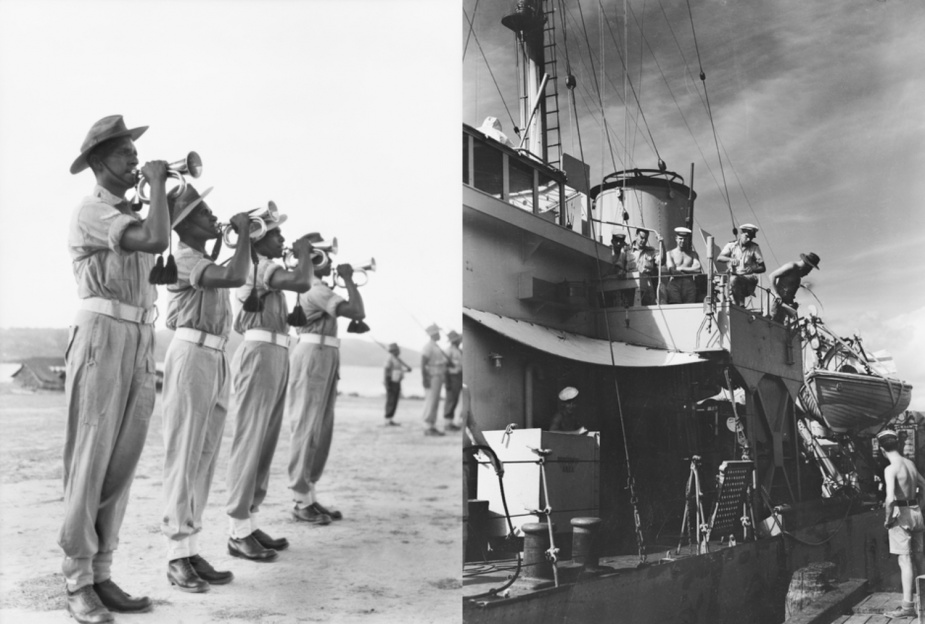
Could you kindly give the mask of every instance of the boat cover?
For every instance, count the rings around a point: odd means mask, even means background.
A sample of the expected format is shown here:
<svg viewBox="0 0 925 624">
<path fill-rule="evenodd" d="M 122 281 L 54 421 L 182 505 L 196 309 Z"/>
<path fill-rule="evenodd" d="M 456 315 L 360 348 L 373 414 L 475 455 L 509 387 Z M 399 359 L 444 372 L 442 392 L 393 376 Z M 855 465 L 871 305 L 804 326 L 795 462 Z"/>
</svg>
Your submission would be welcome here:
<svg viewBox="0 0 925 624">
<path fill-rule="evenodd" d="M 495 314 L 464 307 L 464 314 L 471 319 L 509 338 L 533 348 L 568 359 L 592 364 L 608 366 L 613 365 L 628 367 L 655 367 L 685 365 L 706 361 L 696 354 L 652 348 L 597 339 Z"/>
</svg>

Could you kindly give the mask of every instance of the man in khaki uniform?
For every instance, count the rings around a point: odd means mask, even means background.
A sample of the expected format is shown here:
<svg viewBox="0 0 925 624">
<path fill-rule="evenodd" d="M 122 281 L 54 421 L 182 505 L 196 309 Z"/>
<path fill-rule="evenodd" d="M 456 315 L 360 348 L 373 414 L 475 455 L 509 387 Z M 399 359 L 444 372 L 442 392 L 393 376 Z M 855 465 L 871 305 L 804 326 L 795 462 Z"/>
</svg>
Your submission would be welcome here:
<svg viewBox="0 0 925 624">
<path fill-rule="evenodd" d="M 444 381 L 448 359 L 438 344 L 440 337 L 440 329 L 435 323 L 425 329 L 430 339 L 423 349 L 421 361 L 422 381 L 426 392 L 423 411 L 423 417 L 425 428 L 424 435 L 429 436 L 441 436 L 446 434 L 435 427 L 439 405 L 440 396 Z"/>
<path fill-rule="evenodd" d="M 101 119 L 92 126 L 70 171 L 73 175 L 91 167 L 97 183 L 72 213 L 68 244 L 81 303 L 65 351 L 68 418 L 64 454 L 64 520 L 58 542 L 65 553 L 63 571 L 67 586 L 67 610 L 77 622 L 94 624 L 113 621 L 112 612 L 140 612 L 152 608 L 148 597 L 132 598 L 111 580 L 111 566 L 135 471 L 144 444 L 155 399 L 154 331 L 156 288 L 147 281 L 157 255 L 168 248 L 170 229 L 165 183 L 168 169 L 164 161 L 147 162 L 140 172 L 150 185 L 150 205 L 146 220 L 133 211 L 123 195 L 136 184 L 138 160 L 134 143 L 148 127 L 127 128 L 120 114 Z"/>
<path fill-rule="evenodd" d="M 452 431 L 458 431 L 462 428 L 454 424 L 454 418 L 463 384 L 462 352 L 460 348 L 462 336 L 454 330 L 450 330 L 447 337 L 450 343 L 446 353 L 448 360 L 445 379 L 446 388 L 444 406 L 444 414 L 445 430 Z"/>
<path fill-rule="evenodd" d="M 172 295 L 168 308 L 166 326 L 175 332 L 166 354 L 162 399 L 163 431 L 165 454 L 163 483 L 165 504 L 162 527 L 167 542 L 168 582 L 182 591 L 198 593 L 208 591 L 211 585 L 226 584 L 234 578 L 231 572 L 215 570 L 200 554 L 198 539 L 216 465 L 226 418 L 230 386 L 230 374 L 225 347 L 231 328 L 230 288 L 244 285 L 250 265 L 250 238 L 242 235 L 228 265 L 218 266 L 206 252 L 206 243 L 222 236 L 217 219 L 204 201 L 211 188 L 200 194 L 190 183 L 181 196 L 169 200 L 173 228 L 181 236 L 176 258 L 178 278 L 176 284 L 166 287 Z M 230 220 L 239 232 L 248 232 L 250 219 L 247 213 L 240 213 Z"/>
</svg>

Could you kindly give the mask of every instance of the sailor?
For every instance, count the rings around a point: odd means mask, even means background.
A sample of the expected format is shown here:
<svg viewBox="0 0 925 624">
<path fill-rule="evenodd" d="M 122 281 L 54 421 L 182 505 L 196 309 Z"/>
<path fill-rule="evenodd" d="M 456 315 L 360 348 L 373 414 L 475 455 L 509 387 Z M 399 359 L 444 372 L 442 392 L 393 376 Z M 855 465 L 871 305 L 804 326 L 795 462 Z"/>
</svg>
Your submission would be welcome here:
<svg viewBox="0 0 925 624">
<path fill-rule="evenodd" d="M 180 590 L 197 593 L 208 591 L 211 584 L 226 584 L 234 578 L 232 572 L 215 570 L 199 553 L 199 534 L 202 530 L 202 515 L 207 503 L 225 424 L 230 388 L 230 372 L 224 347 L 231 329 L 231 307 L 228 289 L 245 284 L 250 262 L 250 238 L 242 236 L 230 263 L 219 267 L 205 251 L 206 242 L 223 236 L 217 220 L 204 200 L 211 188 L 201 194 L 189 183 L 182 194 L 168 200 L 173 228 L 179 235 L 180 243 L 176 257 L 177 282 L 166 289 L 173 294 L 168 307 L 166 326 L 176 332 L 166 352 L 162 398 L 163 433 L 165 453 L 163 482 L 165 507 L 161 529 L 167 540 L 168 581 Z M 239 213 L 230 220 L 238 232 L 246 232 L 249 227 L 249 214 Z"/>
<path fill-rule="evenodd" d="M 495 116 L 487 116 L 480 127 L 476 128 L 488 137 L 509 147 L 514 147 L 513 144 L 502 130 L 501 122 Z"/>
<path fill-rule="evenodd" d="M 626 248 L 626 234 L 622 232 L 618 232 L 611 235 L 611 243 L 613 258 L 614 274 L 617 279 L 626 279 L 628 268 L 631 262 L 635 265 L 635 261 L 630 250 Z M 629 288 L 620 290 L 618 300 L 623 307 L 632 307 L 635 297 L 635 288 Z"/>
<path fill-rule="evenodd" d="M 157 255 L 168 248 L 171 228 L 166 198 L 167 163 L 163 161 L 150 161 L 141 168 L 141 174 L 150 186 L 150 205 L 146 220 L 133 211 L 123 195 L 136 184 L 137 152 L 134 143 L 148 127 L 128 128 L 120 114 L 99 119 L 90 129 L 69 172 L 76 174 L 90 167 L 97 183 L 72 213 L 67 241 L 81 302 L 65 352 L 68 417 L 64 454 L 64 519 L 58 542 L 64 552 L 63 571 L 66 583 L 67 612 L 80 623 L 111 622 L 113 612 L 140 612 L 152 608 L 148 597 L 133 598 L 111 580 L 111 568 L 135 470 L 144 445 L 155 400 L 154 331 L 156 288 L 147 281 Z"/>
<path fill-rule="evenodd" d="M 441 436 L 445 434 L 435 426 L 439 404 L 441 390 L 443 386 L 448 360 L 447 356 L 438 345 L 440 338 L 440 328 L 436 324 L 432 324 L 425 329 L 429 337 L 429 341 L 422 350 L 421 365 L 422 383 L 426 391 L 423 412 L 423 419 L 425 426 L 424 435 L 429 436 Z"/>
<path fill-rule="evenodd" d="M 917 575 L 925 573 L 925 524 L 921 508 L 922 499 L 925 494 L 925 480 L 916 469 L 915 463 L 899 454 L 900 444 L 897 433 L 889 428 L 876 434 L 880 448 L 889 462 L 884 471 L 884 481 L 886 490 L 884 526 L 888 529 L 890 553 L 898 556 L 903 594 L 901 607 L 884 614 L 892 618 L 916 617 L 913 599 L 914 580 Z"/>
<path fill-rule="evenodd" d="M 632 259 L 628 262 L 628 271 L 637 271 L 640 275 L 640 305 L 656 305 L 656 278 L 661 260 L 657 251 L 648 245 L 649 231 L 642 228 L 637 228 L 636 237 L 631 248 Z"/>
<path fill-rule="evenodd" d="M 332 441 L 339 363 L 338 317 L 346 317 L 357 323 L 366 318 L 363 299 L 353 279 L 353 267 L 348 264 L 337 265 L 336 272 L 349 294 L 346 300 L 335 292 L 321 278 L 331 276 L 333 263 L 327 254 L 324 261 L 316 266 L 311 289 L 298 297 L 306 319 L 305 324 L 297 328 L 299 341 L 293 348 L 290 359 L 290 372 L 285 402 L 285 412 L 291 425 L 290 459 L 288 469 L 289 483 L 294 503 L 292 515 L 295 520 L 324 525 L 344 517 L 340 511 L 328 509 L 316 499 L 316 484 L 321 477 L 328 457 Z M 320 233 L 310 233 L 307 238 L 314 243 L 324 242 Z"/>
<path fill-rule="evenodd" d="M 696 299 L 696 287 L 694 276 L 702 273 L 702 269 L 699 256 L 692 246 L 692 233 L 690 229 L 685 227 L 676 227 L 675 231 L 676 235 L 676 247 L 669 251 L 666 258 L 666 269 L 670 276 L 666 289 L 666 299 L 668 304 L 687 303 L 694 303 Z"/>
<path fill-rule="evenodd" d="M 250 230 L 254 265 L 244 286 L 238 288 L 232 302 L 235 310 L 234 329 L 245 337 L 232 359 L 232 383 L 234 398 L 235 425 L 228 465 L 228 501 L 226 506 L 230 527 L 228 550 L 231 555 L 256 561 L 271 561 L 289 544 L 285 538 L 273 539 L 259 528 L 256 516 L 267 493 L 270 467 L 277 443 L 283 418 L 284 399 L 289 369 L 287 307 L 285 291 L 301 293 L 310 289 L 313 276 L 310 241 L 303 236 L 294 243 L 293 252 L 298 263 L 294 269 L 288 270 L 272 260 L 283 257 L 285 240 L 279 228 L 288 218 L 278 213 L 272 201 L 267 209 L 251 216 L 261 219 L 265 230 L 252 218 Z"/>
<path fill-rule="evenodd" d="M 732 275 L 730 286 L 731 294 L 735 305 L 745 306 L 745 299 L 753 295 L 758 284 L 758 274 L 764 273 L 766 269 L 759 245 L 753 241 L 759 229 L 751 224 L 744 224 L 739 227 L 739 233 L 737 239 L 728 243 L 717 257 L 717 261 L 729 263 L 729 270 Z"/>
<path fill-rule="evenodd" d="M 400 357 L 400 349 L 397 343 L 391 343 L 387 348 L 389 355 L 384 368 L 384 382 L 386 390 L 386 398 L 385 417 L 387 426 L 400 426 L 400 423 L 395 422 L 393 418 L 401 395 L 401 383 L 405 372 L 411 372 L 412 368 L 402 361 Z"/>
<path fill-rule="evenodd" d="M 567 386 L 560 391 L 558 395 L 558 408 L 552 420 L 549 430 L 565 433 L 584 434 L 588 431 L 581 423 L 577 413 L 579 391 L 575 387 Z"/>
<path fill-rule="evenodd" d="M 787 314 L 784 305 L 796 310 L 798 304 L 793 300 L 801 284 L 801 279 L 807 275 L 814 269 L 819 269 L 820 258 L 814 253 L 800 254 L 800 260 L 793 262 L 786 263 L 769 275 L 770 290 L 774 298 L 771 305 L 770 315 L 775 322 L 783 322 Z"/>
<path fill-rule="evenodd" d="M 452 431 L 458 431 L 462 428 L 454 424 L 455 413 L 463 383 L 462 352 L 460 348 L 462 336 L 454 330 L 449 330 L 447 337 L 450 344 L 445 353 L 448 359 L 445 381 L 446 385 L 444 404 L 444 414 L 445 430 Z"/>
</svg>

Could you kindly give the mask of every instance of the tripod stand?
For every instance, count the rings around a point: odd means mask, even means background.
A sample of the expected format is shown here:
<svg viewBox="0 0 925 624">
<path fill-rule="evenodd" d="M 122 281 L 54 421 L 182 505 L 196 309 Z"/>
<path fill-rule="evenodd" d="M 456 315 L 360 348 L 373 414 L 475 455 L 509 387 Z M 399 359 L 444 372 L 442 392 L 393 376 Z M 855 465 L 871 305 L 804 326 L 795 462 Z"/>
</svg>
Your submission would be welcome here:
<svg viewBox="0 0 925 624">
<path fill-rule="evenodd" d="M 689 546 L 693 544 L 693 533 L 696 527 L 698 554 L 708 553 L 708 543 L 706 538 L 707 530 L 702 503 L 702 494 L 698 468 L 701 457 L 695 454 L 691 459 L 689 477 L 687 482 L 685 496 L 686 500 L 678 547 L 675 554 L 680 554 L 683 538 L 687 533 Z M 694 522 L 690 522 L 692 513 L 695 517 Z"/>
</svg>

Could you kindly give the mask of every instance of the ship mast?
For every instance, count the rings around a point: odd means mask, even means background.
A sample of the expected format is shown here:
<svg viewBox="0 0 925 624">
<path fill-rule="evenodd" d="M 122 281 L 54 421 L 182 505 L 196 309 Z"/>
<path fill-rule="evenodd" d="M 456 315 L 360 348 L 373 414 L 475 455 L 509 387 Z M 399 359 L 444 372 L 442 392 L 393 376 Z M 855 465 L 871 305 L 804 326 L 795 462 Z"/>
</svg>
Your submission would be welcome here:
<svg viewBox="0 0 925 624">
<path fill-rule="evenodd" d="M 519 0 L 513 13 L 502 18 L 502 24 L 516 33 L 518 42 L 518 66 L 522 68 L 522 74 L 520 78 L 520 125 L 521 147 L 543 162 L 548 162 L 548 155 L 546 143 L 546 105 L 543 91 L 545 71 L 544 26 L 546 21 L 543 9 L 543 0 Z"/>
</svg>

